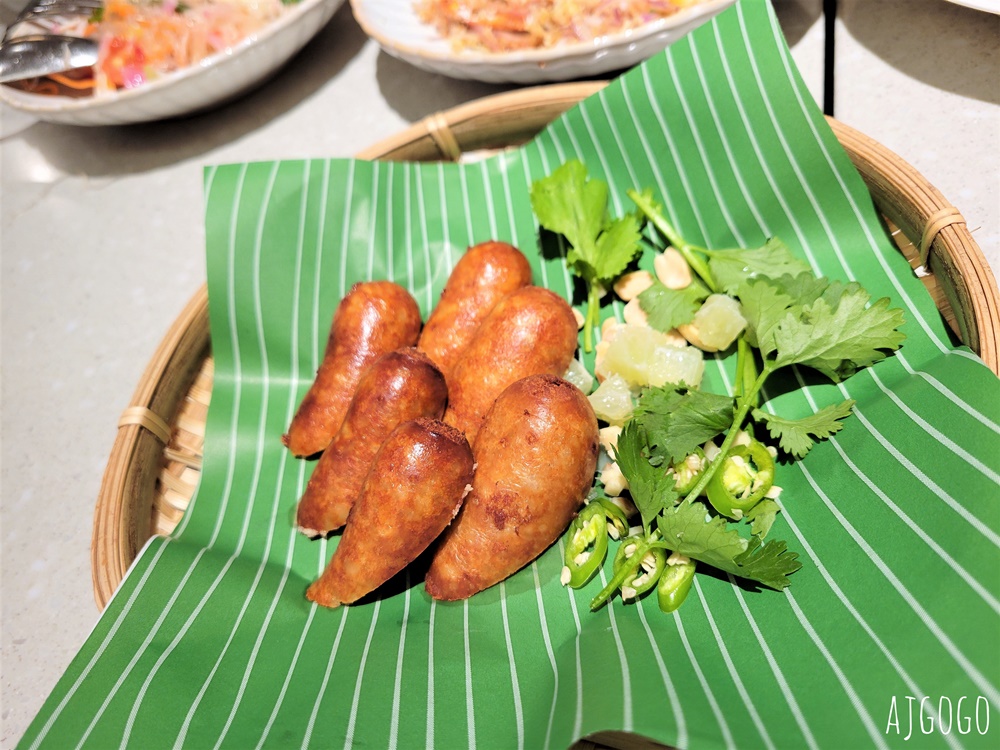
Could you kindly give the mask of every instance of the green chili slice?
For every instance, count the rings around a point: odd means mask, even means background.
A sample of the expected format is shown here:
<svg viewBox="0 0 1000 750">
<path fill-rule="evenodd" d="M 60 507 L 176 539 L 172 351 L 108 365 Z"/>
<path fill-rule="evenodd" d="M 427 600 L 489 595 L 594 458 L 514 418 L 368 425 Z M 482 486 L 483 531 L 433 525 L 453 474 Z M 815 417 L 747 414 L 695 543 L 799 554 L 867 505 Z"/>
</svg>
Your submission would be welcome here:
<svg viewBox="0 0 1000 750">
<path fill-rule="evenodd" d="M 699 447 L 693 452 L 681 460 L 671 464 L 670 469 L 674 474 L 675 490 L 680 496 L 685 496 L 692 491 L 704 472 L 708 464 L 703 450 Z"/>
<path fill-rule="evenodd" d="M 632 568 L 622 581 L 620 589 L 623 602 L 638 599 L 655 586 L 666 565 L 666 554 L 662 548 L 653 547 L 641 552 L 642 547 L 638 543 L 641 539 L 637 537 L 629 537 L 622 541 L 614 559 L 613 570 L 617 573 L 624 565 Z"/>
<path fill-rule="evenodd" d="M 574 588 L 579 588 L 586 584 L 603 563 L 607 553 L 608 544 L 607 537 L 607 515 L 601 502 L 591 502 L 579 513 L 570 526 L 564 557 L 564 568 L 562 582 Z"/>
<path fill-rule="evenodd" d="M 685 563 L 667 564 L 657 584 L 657 595 L 659 607 L 663 612 L 668 613 L 672 612 L 679 608 L 687 596 L 692 584 L 696 568 L 696 562 L 692 560 Z"/>
<path fill-rule="evenodd" d="M 728 517 L 738 520 L 764 497 L 774 484 L 774 460 L 766 446 L 755 440 L 751 440 L 750 445 L 735 445 L 713 475 L 706 489 L 709 501 L 718 512 Z"/>
<path fill-rule="evenodd" d="M 596 501 L 604 509 L 608 528 L 608 533 L 617 540 L 626 536 L 630 527 L 627 515 L 621 508 L 608 498 L 602 497 Z M 610 530 L 614 528 L 614 533 Z"/>
</svg>

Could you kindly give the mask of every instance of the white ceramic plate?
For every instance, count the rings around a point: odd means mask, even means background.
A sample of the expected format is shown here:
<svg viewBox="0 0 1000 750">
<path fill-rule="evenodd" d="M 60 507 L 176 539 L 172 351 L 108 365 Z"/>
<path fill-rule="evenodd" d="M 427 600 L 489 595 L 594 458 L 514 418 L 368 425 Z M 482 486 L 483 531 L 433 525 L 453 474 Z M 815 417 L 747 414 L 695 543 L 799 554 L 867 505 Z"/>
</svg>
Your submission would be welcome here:
<svg viewBox="0 0 1000 750">
<path fill-rule="evenodd" d="M 547 49 L 500 53 L 469 51 L 456 52 L 434 27 L 422 23 L 415 13 L 412 0 L 350 0 L 355 18 L 369 36 L 375 39 L 386 52 L 425 70 L 456 78 L 493 82 L 538 83 L 560 81 L 600 74 L 633 66 L 663 49 L 735 1 L 731 0 L 710 0 L 634 29 L 599 38 L 591 42 L 566 44 Z"/>
<path fill-rule="evenodd" d="M 8 105 L 48 121 L 88 126 L 126 124 L 171 118 L 210 108 L 233 98 L 257 85 L 274 73 L 318 33 L 342 4 L 344 0 L 301 0 L 278 19 L 231 49 L 209 57 L 197 64 L 136 88 L 98 97 L 76 98 L 28 93 L 8 86 L 0 86 L 0 99 Z"/>
</svg>

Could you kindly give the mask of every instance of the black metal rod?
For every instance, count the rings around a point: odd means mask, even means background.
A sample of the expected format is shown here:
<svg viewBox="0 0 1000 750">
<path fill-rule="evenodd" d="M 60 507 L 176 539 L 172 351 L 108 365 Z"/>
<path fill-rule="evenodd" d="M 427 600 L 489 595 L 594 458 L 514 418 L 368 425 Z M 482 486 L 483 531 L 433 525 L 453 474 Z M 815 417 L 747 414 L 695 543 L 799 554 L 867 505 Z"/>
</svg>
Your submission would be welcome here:
<svg viewBox="0 0 1000 750">
<path fill-rule="evenodd" d="M 829 116 L 834 116 L 835 88 L 835 36 L 837 9 L 837 0 L 823 0 L 824 26 L 824 73 L 823 96 L 823 113 Z"/>
</svg>

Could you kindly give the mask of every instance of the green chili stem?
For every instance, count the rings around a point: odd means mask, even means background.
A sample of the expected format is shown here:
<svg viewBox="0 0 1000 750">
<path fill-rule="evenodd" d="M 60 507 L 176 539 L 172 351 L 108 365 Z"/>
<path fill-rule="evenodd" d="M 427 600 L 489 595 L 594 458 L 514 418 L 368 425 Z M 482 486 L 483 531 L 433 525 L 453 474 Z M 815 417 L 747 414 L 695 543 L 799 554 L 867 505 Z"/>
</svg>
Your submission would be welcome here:
<svg viewBox="0 0 1000 750">
<path fill-rule="evenodd" d="M 593 329 L 598 326 L 600 314 L 600 295 L 597 282 L 591 282 L 588 291 L 588 297 L 587 312 L 585 317 L 584 330 L 584 350 L 587 354 L 593 351 Z"/>
<path fill-rule="evenodd" d="M 625 560 L 620 568 L 612 577 L 608 583 L 591 602 L 590 607 L 591 611 L 595 611 L 608 601 L 621 586 L 625 580 L 641 563 L 646 554 L 651 548 L 653 543 L 659 540 L 659 531 L 653 531 L 647 538 L 637 543 L 637 548 L 632 557 Z"/>
<path fill-rule="evenodd" d="M 752 347 L 746 340 L 744 336 L 739 336 L 737 344 L 737 373 L 735 393 L 737 399 L 745 398 L 749 389 L 751 389 L 758 376 L 757 370 Z M 759 400 L 756 395 L 751 399 L 753 408 L 758 405 Z"/>
<path fill-rule="evenodd" d="M 709 463 L 698 482 L 685 498 L 683 502 L 688 503 L 693 502 L 705 489 L 718 468 L 722 465 L 744 421 L 753 407 L 754 402 L 766 379 L 773 370 L 765 363 L 764 370 L 756 379 L 748 392 L 738 399 L 740 406 L 736 413 L 731 427 L 721 446 L 719 455 Z"/>
<path fill-rule="evenodd" d="M 707 263 L 699 253 L 707 253 L 705 249 L 687 242 L 676 230 L 670 222 L 648 201 L 641 194 L 634 190 L 628 190 L 627 194 L 648 219 L 668 240 L 673 247 L 678 250 L 692 268 L 713 293 L 718 291 L 717 287 L 712 276 Z"/>
</svg>

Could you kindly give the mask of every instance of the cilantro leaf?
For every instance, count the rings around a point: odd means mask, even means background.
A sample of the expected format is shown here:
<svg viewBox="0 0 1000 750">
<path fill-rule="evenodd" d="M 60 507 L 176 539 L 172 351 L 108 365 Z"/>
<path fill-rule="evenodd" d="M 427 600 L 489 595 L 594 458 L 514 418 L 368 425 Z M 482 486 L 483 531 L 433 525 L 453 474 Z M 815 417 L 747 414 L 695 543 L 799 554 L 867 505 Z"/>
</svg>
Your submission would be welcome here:
<svg viewBox="0 0 1000 750">
<path fill-rule="evenodd" d="M 774 343 L 777 349 L 776 367 L 792 364 L 809 366 L 825 374 L 836 383 L 860 370 L 885 358 L 887 350 L 897 350 L 906 336 L 897 330 L 904 322 L 902 310 L 889 308 L 889 298 L 883 298 L 868 306 L 869 296 L 861 287 L 847 286 L 833 308 L 824 296 L 809 305 L 793 309 L 781 321 L 774 333 Z"/>
<path fill-rule="evenodd" d="M 720 290 L 729 294 L 734 293 L 745 280 L 760 276 L 773 277 L 787 274 L 793 276 L 809 270 L 809 266 L 803 261 L 795 257 L 784 242 L 773 236 L 761 248 L 708 251 L 710 272 Z"/>
<path fill-rule="evenodd" d="M 782 450 L 796 458 L 803 458 L 815 443 L 814 438 L 822 440 L 840 431 L 844 425 L 841 420 L 849 416 L 855 402 L 849 399 L 839 404 L 826 406 L 814 414 L 795 420 L 787 419 L 759 409 L 754 409 L 752 415 L 754 419 L 766 423 L 771 437 L 779 439 L 779 444 Z"/>
<path fill-rule="evenodd" d="M 767 278 L 767 282 L 784 294 L 794 299 L 796 305 L 805 305 L 810 304 L 822 297 L 827 296 L 828 300 L 835 304 L 836 299 L 842 294 L 844 287 L 840 282 L 830 280 L 824 277 L 817 277 L 811 272 L 807 271 L 794 276 L 790 275 L 772 275 Z"/>
<path fill-rule="evenodd" d="M 646 434 L 651 458 L 655 463 L 679 461 L 704 443 L 731 427 L 734 416 L 733 398 L 704 391 L 679 389 L 669 386 L 645 389 L 639 396 L 632 418 L 641 423 Z"/>
<path fill-rule="evenodd" d="M 640 229 L 642 221 L 637 214 L 628 214 L 620 219 L 610 220 L 607 215 L 608 187 L 604 180 L 588 178 L 586 167 L 579 160 L 570 160 L 559 167 L 552 174 L 533 183 L 530 196 L 532 206 L 542 227 L 566 237 L 571 247 L 567 255 L 567 261 L 581 277 L 590 282 L 613 279 L 622 273 L 640 249 Z"/>
<path fill-rule="evenodd" d="M 597 240 L 597 248 L 595 257 L 589 263 L 595 270 L 595 277 L 600 280 L 609 281 L 621 275 L 641 248 L 640 244 L 642 220 L 637 213 L 629 213 L 617 219 L 607 222 Z"/>
<path fill-rule="evenodd" d="M 644 221 L 639 211 L 611 221 L 607 215 L 608 185 L 600 179 L 588 179 L 586 167 L 579 160 L 570 160 L 559 167 L 552 174 L 533 182 L 530 193 L 531 204 L 541 226 L 550 231 L 563 235 L 569 243 L 566 260 L 568 267 L 588 285 L 588 299 L 584 330 L 584 349 L 592 351 L 592 329 L 599 323 L 600 286 L 607 285 L 623 272 L 640 249 L 640 230 Z"/>
<path fill-rule="evenodd" d="M 645 313 L 650 327 L 663 332 L 668 332 L 680 325 L 690 323 L 703 302 L 709 296 L 709 290 L 699 282 L 694 281 L 683 289 L 670 289 L 657 280 L 638 296 L 640 306 Z"/>
<path fill-rule="evenodd" d="M 648 535 L 657 516 L 665 507 L 672 506 L 679 496 L 674 489 L 674 479 L 663 470 L 652 466 L 643 453 L 644 439 L 641 426 L 634 420 L 629 420 L 619 435 L 615 449 L 615 458 L 623 474 L 629 482 L 629 489 L 633 502 L 640 512 L 645 529 Z"/>
<path fill-rule="evenodd" d="M 766 278 L 746 281 L 739 288 L 737 292 L 741 305 L 741 311 L 748 322 L 745 334 L 748 343 L 760 350 L 762 355 L 767 357 L 775 352 L 774 331 L 783 316 L 794 304 L 794 298 L 783 292 L 775 283 Z"/>
<path fill-rule="evenodd" d="M 759 502 L 749 511 L 745 514 L 744 519 L 751 522 L 751 533 L 763 539 L 768 534 L 777 514 L 780 510 L 780 507 L 776 501 L 769 498 L 765 498 Z"/>
<path fill-rule="evenodd" d="M 695 501 L 690 503 L 682 503 L 671 509 L 664 511 L 658 521 L 658 528 L 668 548 L 722 570 L 732 567 L 734 559 L 746 551 L 749 543 L 734 529 L 729 528 L 725 517 L 709 515 L 707 508 L 702 502 Z"/>
<path fill-rule="evenodd" d="M 700 502 L 690 502 L 663 510 L 658 520 L 658 527 L 665 542 L 670 549 L 728 573 L 779 590 L 789 585 L 788 575 L 801 568 L 797 553 L 788 551 L 786 542 L 773 540 L 762 545 L 759 537 L 752 537 L 749 542 L 745 539 L 720 516 L 710 516 L 705 505 Z"/>
<path fill-rule="evenodd" d="M 889 308 L 888 297 L 869 305 L 870 296 L 859 284 L 834 282 L 828 280 L 786 276 L 776 280 L 762 278 L 747 280 L 737 289 L 744 316 L 748 319 L 747 341 L 758 348 L 773 370 L 787 365 L 798 364 L 814 368 L 838 382 L 885 357 L 887 351 L 898 349 L 906 335 L 897 330 L 904 322 L 902 310 Z M 805 303 L 788 293 L 805 294 Z"/>
<path fill-rule="evenodd" d="M 725 571 L 755 581 L 774 589 L 781 590 L 791 584 L 787 576 L 800 569 L 803 565 L 798 559 L 798 553 L 787 549 L 787 543 L 778 539 L 762 543 L 759 536 L 752 536 L 745 552 L 733 560 L 738 567 L 736 571 L 730 570 Z"/>
<path fill-rule="evenodd" d="M 577 160 L 571 160 L 556 169 L 552 174 L 533 183 L 530 195 L 531 204 L 542 226 L 565 237 L 572 247 L 568 260 L 572 264 L 592 258 L 596 248 L 594 244 L 604 225 L 608 193 L 607 184 L 599 180 L 588 180 L 585 166 Z"/>
</svg>

